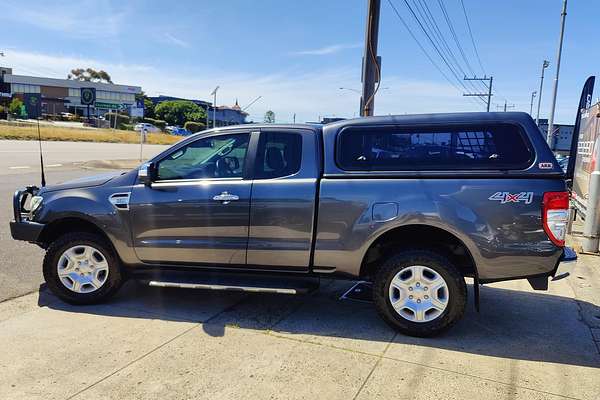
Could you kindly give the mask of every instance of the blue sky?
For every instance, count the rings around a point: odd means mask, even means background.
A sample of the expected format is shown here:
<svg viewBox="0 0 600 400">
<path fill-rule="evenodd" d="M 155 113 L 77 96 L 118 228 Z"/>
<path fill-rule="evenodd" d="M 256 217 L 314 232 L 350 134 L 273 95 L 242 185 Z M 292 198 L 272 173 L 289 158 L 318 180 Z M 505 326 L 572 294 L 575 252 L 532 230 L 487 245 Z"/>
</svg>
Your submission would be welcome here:
<svg viewBox="0 0 600 400">
<path fill-rule="evenodd" d="M 220 85 L 218 103 L 232 105 L 237 97 L 242 107 L 258 96 L 263 97 L 249 109 L 252 119 L 260 121 L 266 109 L 274 110 L 278 123 L 291 121 L 295 112 L 298 121 L 316 120 L 320 116 L 351 117 L 358 112 L 358 95 L 338 87 L 359 88 L 367 0 L 273 1 L 118 1 L 102 0 L 77 2 L 4 0 L 0 20 L 4 34 L 0 36 L 0 64 L 10 66 L 19 74 L 64 77 L 71 68 L 88 66 L 105 69 L 116 83 L 139 85 L 150 95 L 162 94 L 193 98 L 207 99 L 214 86 Z M 538 89 L 541 63 L 544 57 L 552 62 L 546 72 L 541 117 L 548 116 L 554 75 L 561 0 L 464 0 L 485 72 L 494 76 L 495 89 L 492 110 L 506 101 L 518 110 L 529 111 L 530 93 Z M 484 107 L 480 101 L 463 97 L 456 81 L 448 82 L 419 49 L 386 0 L 382 0 L 379 47 L 382 64 L 382 88 L 376 99 L 376 114 L 394 114 L 453 111 L 481 111 Z M 600 73 L 600 51 L 597 26 L 598 0 L 580 0 L 569 2 L 557 110 L 557 122 L 572 123 L 581 86 L 588 75 Z M 442 0 L 473 72 L 483 74 L 474 54 L 459 0 Z M 391 0 L 431 56 L 447 75 L 451 75 L 414 20 L 403 0 Z M 427 4 L 463 69 L 468 69 L 453 41 L 437 0 L 420 0 Z"/>
</svg>

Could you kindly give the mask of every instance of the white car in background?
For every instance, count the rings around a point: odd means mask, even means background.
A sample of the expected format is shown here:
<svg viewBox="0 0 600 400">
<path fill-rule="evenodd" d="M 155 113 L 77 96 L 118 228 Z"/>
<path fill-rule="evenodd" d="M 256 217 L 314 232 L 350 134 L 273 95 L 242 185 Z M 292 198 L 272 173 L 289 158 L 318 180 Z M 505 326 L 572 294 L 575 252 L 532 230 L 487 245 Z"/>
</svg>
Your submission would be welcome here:
<svg viewBox="0 0 600 400">
<path fill-rule="evenodd" d="M 160 132 L 160 129 L 152 124 L 148 123 L 139 123 L 134 126 L 134 130 L 136 131 L 140 131 L 144 129 L 148 132 L 151 133 Z"/>
</svg>

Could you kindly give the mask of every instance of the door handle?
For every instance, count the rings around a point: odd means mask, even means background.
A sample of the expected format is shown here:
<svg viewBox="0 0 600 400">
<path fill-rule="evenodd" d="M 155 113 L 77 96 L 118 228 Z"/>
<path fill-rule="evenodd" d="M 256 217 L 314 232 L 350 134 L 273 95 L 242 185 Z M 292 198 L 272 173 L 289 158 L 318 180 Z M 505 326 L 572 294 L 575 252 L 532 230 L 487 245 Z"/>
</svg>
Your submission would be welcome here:
<svg viewBox="0 0 600 400">
<path fill-rule="evenodd" d="M 217 201 L 221 201 L 224 203 L 222 204 L 227 204 L 232 201 L 236 201 L 239 200 L 239 196 L 231 194 L 226 191 L 225 191 L 220 194 L 213 197 L 213 200 Z"/>
</svg>

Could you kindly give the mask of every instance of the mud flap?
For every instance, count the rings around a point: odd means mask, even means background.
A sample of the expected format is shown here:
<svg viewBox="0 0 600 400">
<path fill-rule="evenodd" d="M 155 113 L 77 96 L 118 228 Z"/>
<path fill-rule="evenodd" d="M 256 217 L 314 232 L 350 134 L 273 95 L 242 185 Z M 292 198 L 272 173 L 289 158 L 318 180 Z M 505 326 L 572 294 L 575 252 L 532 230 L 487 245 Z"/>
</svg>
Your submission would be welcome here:
<svg viewBox="0 0 600 400">
<path fill-rule="evenodd" d="M 538 277 L 533 277 L 527 278 L 527 279 L 531 286 L 534 290 L 548 290 L 548 276 L 542 276 Z"/>
<path fill-rule="evenodd" d="M 474 304 L 476 312 L 480 313 L 480 283 L 477 274 L 476 274 L 474 278 L 473 288 L 474 290 Z"/>
</svg>

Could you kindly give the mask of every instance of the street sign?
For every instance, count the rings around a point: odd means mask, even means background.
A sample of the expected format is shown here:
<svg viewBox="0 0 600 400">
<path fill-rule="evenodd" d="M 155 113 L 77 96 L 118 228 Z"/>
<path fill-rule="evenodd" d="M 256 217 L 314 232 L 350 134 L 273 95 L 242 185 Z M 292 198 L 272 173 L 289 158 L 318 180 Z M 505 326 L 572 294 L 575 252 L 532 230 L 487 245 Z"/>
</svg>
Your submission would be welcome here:
<svg viewBox="0 0 600 400">
<path fill-rule="evenodd" d="M 130 116 L 133 117 L 138 117 L 143 118 L 145 109 L 144 108 L 144 99 L 142 98 L 137 98 L 136 100 L 136 104 L 131 106 L 130 111 Z"/>
<path fill-rule="evenodd" d="M 41 94 L 37 93 L 26 93 L 23 95 L 24 103 L 27 115 L 30 118 L 37 118 L 41 116 Z"/>
<path fill-rule="evenodd" d="M 96 102 L 95 105 L 96 108 L 101 109 L 116 110 L 120 109 L 121 105 L 120 103 L 97 102 Z"/>
<path fill-rule="evenodd" d="M 131 107 L 130 112 L 130 116 L 133 117 L 144 117 L 144 108 L 135 107 Z"/>
<path fill-rule="evenodd" d="M 94 88 L 80 88 L 81 104 L 84 105 L 89 105 L 87 106 L 94 105 L 94 104 L 96 100 L 96 89 Z"/>
</svg>

